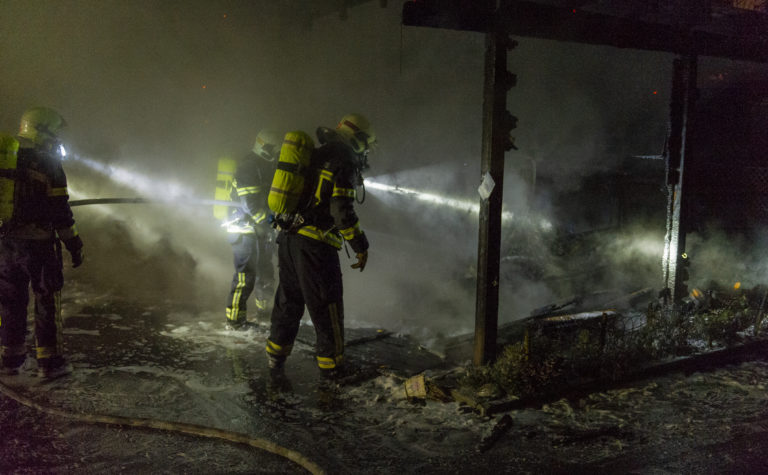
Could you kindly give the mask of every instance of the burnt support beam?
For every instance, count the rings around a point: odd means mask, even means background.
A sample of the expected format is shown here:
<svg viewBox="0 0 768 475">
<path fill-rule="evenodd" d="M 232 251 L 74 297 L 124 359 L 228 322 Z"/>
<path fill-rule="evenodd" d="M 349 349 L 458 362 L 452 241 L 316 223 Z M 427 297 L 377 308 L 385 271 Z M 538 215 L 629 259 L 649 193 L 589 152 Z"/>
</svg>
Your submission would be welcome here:
<svg viewBox="0 0 768 475">
<path fill-rule="evenodd" d="M 687 195 L 685 187 L 685 169 L 690 166 L 691 147 L 688 138 L 690 131 L 690 118 L 693 113 L 697 91 L 697 58 L 693 55 L 685 55 L 674 60 L 673 69 L 673 79 L 670 109 L 670 127 L 666 155 L 666 178 L 668 193 L 667 217 L 664 256 L 663 257 L 663 274 L 665 293 L 665 303 L 669 306 L 676 304 L 687 295 L 688 259 L 685 251 L 687 222 Z"/>
<path fill-rule="evenodd" d="M 486 189 L 490 189 L 490 194 L 480 202 L 476 311 L 473 364 L 480 366 L 495 360 L 498 326 L 501 230 L 504 168 L 504 155 L 506 150 L 510 148 L 509 133 L 515 119 L 506 110 L 506 100 L 507 92 L 511 84 L 510 75 L 507 71 L 507 48 L 512 46 L 508 36 L 502 33 L 492 32 L 486 34 L 485 71 L 483 109 L 483 135 L 481 155 L 481 179 Z"/>
<path fill-rule="evenodd" d="M 403 7 L 403 24 L 407 26 L 419 26 L 484 32 L 492 30 L 494 25 L 515 36 L 532 37 L 571 42 L 716 57 L 761 62 L 768 62 L 768 15 L 725 6 L 714 9 L 708 0 L 681 0 L 677 2 L 662 2 L 634 3 L 627 1 L 608 2 L 603 10 L 599 10 L 600 2 L 585 2 L 576 0 L 555 5 L 528 0 L 501 0 L 496 11 L 484 0 L 467 1 L 457 0 L 419 0 L 406 2 Z M 643 5 L 642 15 L 632 14 L 631 5 Z M 590 9 L 581 9 L 582 5 L 588 5 Z"/>
</svg>

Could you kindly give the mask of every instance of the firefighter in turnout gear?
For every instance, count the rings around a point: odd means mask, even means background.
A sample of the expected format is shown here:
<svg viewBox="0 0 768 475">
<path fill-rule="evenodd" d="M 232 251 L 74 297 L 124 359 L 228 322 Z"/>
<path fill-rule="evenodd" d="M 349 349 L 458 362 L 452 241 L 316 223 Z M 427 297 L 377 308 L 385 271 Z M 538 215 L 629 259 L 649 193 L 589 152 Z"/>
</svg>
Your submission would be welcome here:
<svg viewBox="0 0 768 475">
<path fill-rule="evenodd" d="M 258 312 L 265 312 L 266 304 L 274 294 L 272 255 L 274 249 L 273 232 L 267 220 L 266 198 L 282 140 L 278 133 L 265 129 L 258 133 L 252 151 L 237 163 L 232 182 L 231 197 L 233 201 L 240 202 L 241 206 L 229 208 L 230 212 L 225 224 L 228 234 L 228 238 L 233 250 L 235 270 L 226 306 L 226 323 L 229 329 L 240 330 L 248 329 L 247 310 L 247 300 L 253 292 Z"/>
<path fill-rule="evenodd" d="M 13 153 L 7 146 L 3 146 L 2 190 L 7 190 L 13 186 L 12 207 L 6 208 L 0 233 L 0 345 L 3 374 L 17 374 L 26 359 L 27 310 L 30 284 L 34 295 L 34 331 L 38 372 L 41 377 L 51 378 L 70 373 L 72 368 L 63 355 L 62 326 L 60 295 L 63 285 L 62 242 L 70 254 L 72 266 L 77 267 L 83 263 L 83 247 L 68 201 L 67 181 L 61 162 L 62 146 L 57 135 L 66 123 L 55 110 L 36 106 L 23 114 L 17 141 L 18 148 L 13 165 L 8 159 Z"/>
<path fill-rule="evenodd" d="M 311 163 L 304 188 L 298 211 L 299 219 L 293 219 L 294 226 L 281 230 L 277 237 L 279 281 L 272 314 L 270 333 L 266 347 L 269 366 L 272 374 L 281 374 L 286 358 L 291 352 L 306 307 L 316 332 L 316 357 L 322 376 L 333 377 L 340 373 L 344 352 L 344 317 L 341 267 L 338 252 L 346 240 L 356 254 L 357 262 L 350 267 L 363 271 L 367 261 L 369 243 L 360 226 L 354 207 L 357 185 L 362 183 L 361 171 L 365 166 L 368 152 L 375 139 L 369 123 L 362 115 L 350 114 L 342 119 L 335 130 L 324 127 L 317 128 L 317 134 L 321 147 L 312 150 Z"/>
</svg>

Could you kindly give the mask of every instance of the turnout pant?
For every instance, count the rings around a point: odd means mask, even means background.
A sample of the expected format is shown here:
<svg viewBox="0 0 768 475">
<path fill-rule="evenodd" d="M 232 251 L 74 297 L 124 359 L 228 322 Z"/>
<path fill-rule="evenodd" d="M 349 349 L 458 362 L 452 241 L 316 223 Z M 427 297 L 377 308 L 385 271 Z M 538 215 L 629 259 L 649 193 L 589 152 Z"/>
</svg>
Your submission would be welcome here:
<svg viewBox="0 0 768 475">
<path fill-rule="evenodd" d="M 226 310 L 226 316 L 229 321 L 240 323 L 247 321 L 247 300 L 256 288 L 256 298 L 261 300 L 271 296 L 261 295 L 261 291 L 266 291 L 273 279 L 272 258 L 271 246 L 266 236 L 260 237 L 253 234 L 233 234 L 229 237 L 233 252 L 235 269 L 228 298 Z"/>
<path fill-rule="evenodd" d="M 27 240 L 2 238 L 0 242 L 0 343 L 4 362 L 23 360 L 25 353 L 25 342 L 27 326 L 27 311 L 30 283 L 34 294 L 34 303 L 36 354 L 38 360 L 62 355 L 62 322 L 60 304 L 60 296 L 63 285 L 63 279 L 60 243 L 53 240 Z"/>
<path fill-rule="evenodd" d="M 277 238 L 278 254 L 279 282 L 272 313 L 270 334 L 267 344 L 267 352 L 270 357 L 280 361 L 289 355 L 298 332 L 305 304 L 316 332 L 316 354 L 318 366 L 322 370 L 331 370 L 341 363 L 344 349 L 343 302 L 342 276 L 337 249 L 325 243 L 298 234 L 281 232 Z"/>
</svg>

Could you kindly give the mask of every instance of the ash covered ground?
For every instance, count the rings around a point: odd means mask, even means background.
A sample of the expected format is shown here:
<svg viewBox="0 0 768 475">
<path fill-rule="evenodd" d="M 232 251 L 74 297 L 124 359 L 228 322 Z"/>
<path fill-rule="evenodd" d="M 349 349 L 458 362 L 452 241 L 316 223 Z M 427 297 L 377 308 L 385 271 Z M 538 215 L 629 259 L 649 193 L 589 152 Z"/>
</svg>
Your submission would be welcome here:
<svg viewBox="0 0 768 475">
<path fill-rule="evenodd" d="M 402 27 L 400 2 L 371 2 L 317 18 L 302 29 L 287 2 L 115 2 L 72 0 L 61 2 L 0 2 L 0 41 L 7 74 L 1 76 L 0 130 L 13 131 L 23 110 L 38 103 L 58 109 L 70 125 L 68 145 L 79 159 L 65 162 L 72 199 L 168 195 L 176 201 L 145 208 L 92 206 L 74 210 L 88 256 L 83 268 L 67 273 L 63 297 L 65 346 L 76 372 L 47 384 L 32 376 L 33 364 L 17 377 L 2 377 L 1 382 L 37 408 L 0 395 L 0 473 L 297 473 L 303 469 L 284 457 L 239 443 L 160 430 L 94 423 L 92 415 L 184 423 L 278 444 L 299 454 L 327 473 L 552 473 L 752 473 L 764 471 L 766 363 L 759 359 L 691 374 L 675 373 L 607 390 L 486 417 L 456 403 L 403 398 L 403 381 L 423 371 L 429 378 L 455 368 L 440 357 L 439 341 L 472 330 L 476 254 L 477 214 L 452 205 L 465 198 L 475 204 L 480 178 L 484 37 L 473 33 Z M 560 293 L 544 285 L 558 269 L 539 228 L 555 225 L 576 233 L 555 257 L 590 254 L 598 247 L 577 234 L 618 224 L 610 184 L 620 167 L 626 157 L 658 154 L 667 136 L 673 54 L 522 38 L 508 65 L 521 82 L 510 94 L 510 111 L 522 119 L 503 185 L 505 206 L 530 230 L 505 229 L 503 266 L 512 277 L 501 288 L 501 325 L 572 292 L 636 280 L 626 291 L 647 287 L 642 273 L 658 284 L 664 217 L 628 230 L 629 237 L 601 243 L 613 265 L 597 266 L 568 258 L 566 269 L 580 271 Z M 212 198 L 217 158 L 244 154 L 261 127 L 311 131 L 355 110 L 370 116 L 380 142 L 368 179 L 399 190 L 396 194 L 373 189 L 359 212 L 373 248 L 363 278 L 345 280 L 349 356 L 366 377 L 338 386 L 318 384 L 310 328 L 305 328 L 287 369 L 291 388 L 270 386 L 264 356 L 265 329 L 236 334 L 223 329 L 223 302 L 232 273 L 230 249 L 209 209 L 187 209 L 187 198 Z M 737 262 L 764 263 L 765 240 L 744 239 L 758 253 L 737 252 L 731 240 L 699 250 L 690 236 L 691 275 L 749 282 Z M 741 76 L 766 76 L 764 66 L 701 57 L 698 77 L 704 88 L 739 84 Z M 620 190 L 634 209 L 664 211 L 663 176 Z M 716 134 L 718 161 L 733 145 Z M 276 4 L 287 5 L 289 17 L 272 13 Z M 402 194 L 410 187 L 428 194 Z"/>
<path fill-rule="evenodd" d="M 451 365 L 407 335 L 387 334 L 376 328 L 348 328 L 348 359 L 361 369 L 359 378 L 328 385 L 317 378 L 312 351 L 312 328 L 303 329 L 287 369 L 289 384 L 271 385 L 264 355 L 265 327 L 237 333 L 225 330 L 219 311 L 176 300 L 127 300 L 96 290 L 92 283 L 71 278 L 65 289 L 63 308 L 67 352 L 76 370 L 72 375 L 46 383 L 35 377 L 31 360 L 20 375 L 0 379 L 4 386 L 43 407 L 63 411 L 73 417 L 47 413 L 3 395 L 0 399 L 0 472 L 9 473 L 300 473 L 303 467 L 278 454 L 221 438 L 207 438 L 173 431 L 131 427 L 87 421 L 91 414 L 191 424 L 271 442 L 297 453 L 326 473 L 573 473 L 756 473 L 768 470 L 763 454 L 768 444 L 768 363 L 759 358 L 691 373 L 673 373 L 531 407 L 484 416 L 456 402 L 405 399 L 403 389 L 404 379 L 423 372 L 429 378 L 452 370 Z"/>
</svg>

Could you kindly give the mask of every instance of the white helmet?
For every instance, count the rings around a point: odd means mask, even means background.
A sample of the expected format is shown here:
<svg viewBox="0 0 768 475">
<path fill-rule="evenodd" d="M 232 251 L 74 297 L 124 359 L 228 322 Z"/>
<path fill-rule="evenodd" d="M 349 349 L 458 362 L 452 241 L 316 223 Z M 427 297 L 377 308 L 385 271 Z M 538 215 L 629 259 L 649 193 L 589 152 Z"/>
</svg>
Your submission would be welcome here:
<svg viewBox="0 0 768 475">
<path fill-rule="evenodd" d="M 279 155 L 283 137 L 276 131 L 269 129 L 262 129 L 257 135 L 252 151 L 260 157 L 268 161 L 274 161 Z"/>
<path fill-rule="evenodd" d="M 346 140 L 356 153 L 361 154 L 369 150 L 376 140 L 376 138 L 369 121 L 363 116 L 354 112 L 343 117 L 337 125 L 336 130 Z"/>
</svg>

